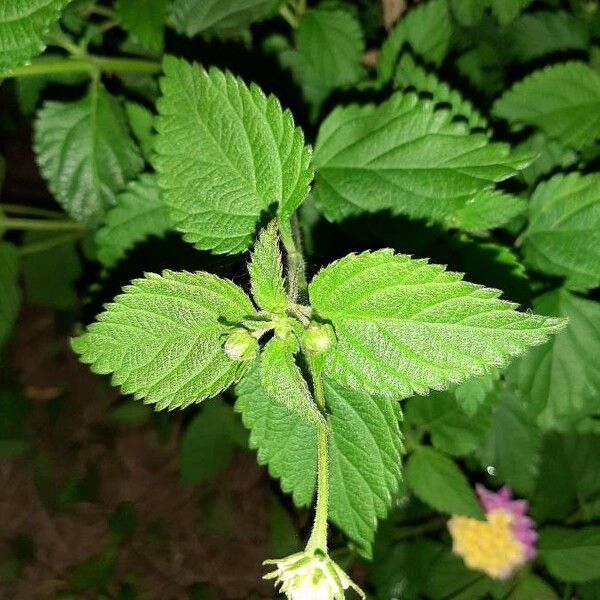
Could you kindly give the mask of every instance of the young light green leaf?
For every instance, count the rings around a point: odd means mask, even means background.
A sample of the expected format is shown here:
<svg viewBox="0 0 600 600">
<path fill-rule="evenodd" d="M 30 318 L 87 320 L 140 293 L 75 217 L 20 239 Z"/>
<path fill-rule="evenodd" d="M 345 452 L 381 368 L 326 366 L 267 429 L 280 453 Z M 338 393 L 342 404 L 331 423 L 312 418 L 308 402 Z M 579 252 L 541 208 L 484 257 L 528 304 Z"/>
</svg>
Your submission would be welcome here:
<svg viewBox="0 0 600 600">
<path fill-rule="evenodd" d="M 530 413 L 522 400 L 510 392 L 504 392 L 495 404 L 486 438 L 481 447 L 481 460 L 484 467 L 492 466 L 498 478 L 509 485 L 519 494 L 529 497 L 534 491 L 539 467 L 542 439 L 540 430 L 536 425 L 534 416 Z"/>
<path fill-rule="evenodd" d="M 477 232 L 500 227 L 525 214 L 527 210 L 527 202 L 523 199 L 499 190 L 486 189 L 478 193 L 454 213 L 448 220 L 448 224 L 466 231 Z"/>
<path fill-rule="evenodd" d="M 250 276 L 251 289 L 254 300 L 260 308 L 271 313 L 279 313 L 284 312 L 288 302 L 283 275 L 282 260 L 276 221 L 272 221 L 267 228 L 262 230 L 255 245 L 248 268 Z"/>
<path fill-rule="evenodd" d="M 330 493 L 331 519 L 358 547 L 361 553 L 368 558 L 372 557 L 372 547 L 378 520 L 387 515 L 400 482 L 402 445 L 399 427 L 400 412 L 398 403 L 378 396 L 368 396 L 342 388 L 334 382 L 326 381 L 324 386 L 331 434 L 330 443 L 331 451 L 330 468 L 331 474 Z"/>
<path fill-rule="evenodd" d="M 71 0 L 4 0 L 0 13 L 0 73 L 4 73 L 24 64 L 44 50 L 46 46 L 44 39 L 45 35 L 53 24 L 58 21 L 61 11 Z"/>
<path fill-rule="evenodd" d="M 540 556 L 551 574 L 561 580 L 571 582 L 584 582 L 598 578 L 598 566 L 600 562 L 600 527 L 590 526 L 579 529 L 571 529 L 559 527 L 547 527 L 541 530 L 539 545 Z"/>
<path fill-rule="evenodd" d="M 312 503 L 315 491 L 317 468 L 317 432 L 315 426 L 281 404 L 274 402 L 261 386 L 260 377 L 260 368 L 258 363 L 243 379 L 236 388 L 237 400 L 234 409 L 241 414 L 244 425 L 250 430 L 250 446 L 257 450 L 258 464 L 267 465 L 270 476 L 280 479 L 282 490 L 286 493 L 291 493 L 295 504 L 299 506 L 308 506 Z"/>
<path fill-rule="evenodd" d="M 285 50 L 280 56 L 282 63 L 291 69 L 295 78 L 302 87 L 304 97 L 312 105 L 314 118 L 324 101 L 333 89 L 346 87 L 354 84 L 364 77 L 365 71 L 362 65 L 362 57 L 364 50 L 363 34 L 359 23 L 351 12 L 335 5 L 331 6 L 324 4 L 315 9 L 311 9 L 304 12 L 295 31 L 296 50 Z"/>
<path fill-rule="evenodd" d="M 405 469 L 406 482 L 418 498 L 433 508 L 443 513 L 461 515 L 480 519 L 483 515 L 481 507 L 474 493 L 465 476 L 453 461 L 433 448 L 421 447 L 411 455 Z"/>
<path fill-rule="evenodd" d="M 568 318 L 568 327 L 545 345 L 532 351 L 518 361 L 515 366 L 515 375 L 518 387 L 524 398 L 539 415 L 538 420 L 544 429 L 559 429 L 569 427 L 586 416 L 598 411 L 600 407 L 597 391 L 600 387 L 600 365 L 589 357 L 600 356 L 600 304 L 572 295 L 563 289 L 540 296 L 534 303 L 534 309 L 542 314 L 554 315 Z"/>
<path fill-rule="evenodd" d="M 121 192 L 116 196 L 116 205 L 109 210 L 106 216 L 104 224 L 97 232 L 95 238 L 98 250 L 98 259 L 105 267 L 113 267 L 137 243 L 151 236 L 162 236 L 169 230 L 171 226 L 166 207 L 160 196 L 155 176 L 148 174 L 142 174 L 139 178 L 133 181 Z"/>
<path fill-rule="evenodd" d="M 145 107 L 135 102 L 127 101 L 124 105 L 128 123 L 134 137 L 139 144 L 144 159 L 150 162 L 153 153 L 154 133 L 154 115 Z"/>
<path fill-rule="evenodd" d="M 459 91 L 452 88 L 447 84 L 439 79 L 433 72 L 428 72 L 415 62 L 410 53 L 403 53 L 394 74 L 393 86 L 398 89 L 414 88 L 419 93 L 429 93 L 436 104 L 449 104 L 451 113 L 455 117 L 465 118 L 471 128 L 479 128 L 484 129 L 488 127 L 487 121 L 475 108 L 470 101 L 464 99 Z"/>
<path fill-rule="evenodd" d="M 399 56 L 403 46 L 407 43 L 415 53 L 427 61 L 439 65 L 445 56 L 451 41 L 452 31 L 452 24 L 446 0 L 431 0 L 418 5 L 403 16 L 386 39 L 382 45 L 378 63 L 378 80 L 385 83 L 391 79 Z"/>
<path fill-rule="evenodd" d="M 516 125 L 521 124 L 538 127 L 550 137 L 558 139 L 568 146 L 579 149 L 594 141 L 600 137 L 600 75 L 584 63 L 576 62 L 569 62 L 563 64 L 553 65 L 537 71 L 515 85 L 509 90 L 494 104 L 493 111 L 496 116 L 503 118 Z"/>
<path fill-rule="evenodd" d="M 424 395 L 432 389 L 442 390 L 471 376 L 483 374 L 491 367 L 505 365 L 511 356 L 523 353 L 528 346 L 544 343 L 549 335 L 563 328 L 564 320 L 517 312 L 515 304 L 498 299 L 501 292 L 463 281 L 460 274 L 445 271 L 444 267 L 394 253 L 390 249 L 348 256 L 333 263 L 320 271 L 310 283 L 309 292 L 312 307 L 319 318 L 331 323 L 337 336 L 337 344 L 327 356 L 326 375 L 348 388 L 398 399 L 417 393 Z"/>
<path fill-rule="evenodd" d="M 115 8 L 115 16 L 120 25 L 125 29 L 134 43 L 147 50 L 158 52 L 162 50 L 164 42 L 164 31 L 167 14 L 167 0 L 117 0 Z"/>
<path fill-rule="evenodd" d="M 181 439 L 180 458 L 180 471 L 182 484 L 190 485 L 197 484 L 212 478 L 229 464 L 235 449 L 235 440 L 232 434 L 234 429 L 241 426 L 238 417 L 233 413 L 232 408 L 219 398 L 215 398 L 203 406 L 186 427 Z"/>
<path fill-rule="evenodd" d="M 115 194 L 142 169 L 143 163 L 138 150 L 128 132 L 123 112 L 116 98 L 110 95 L 99 82 L 92 84 L 87 95 L 77 102 L 47 102 L 38 113 L 35 124 L 35 148 L 39 167 L 56 199 L 73 218 L 91 224 L 96 224 L 107 209 L 115 203 Z"/>
<path fill-rule="evenodd" d="M 548 54 L 574 50 L 586 51 L 589 44 L 589 30 L 584 21 L 567 12 L 558 10 L 525 13 L 511 24 L 509 32 L 511 43 L 510 49 L 512 53 L 518 60 L 526 62 Z"/>
<path fill-rule="evenodd" d="M 80 337 L 73 340 L 72 344 L 82 361 L 91 365 L 93 371 L 100 374 L 113 374 L 113 384 L 121 386 L 123 392 L 157 405 L 157 409 L 183 407 L 215 395 L 240 379 L 250 363 L 230 360 L 223 348 L 224 338 L 231 329 L 231 325 L 256 314 L 251 302 L 241 289 L 231 282 L 203 272 L 190 273 L 165 271 L 162 276 L 150 273 L 143 279 L 134 280 Z"/>
<path fill-rule="evenodd" d="M 63 242 L 40 251 L 24 254 L 21 261 L 25 295 L 28 302 L 44 307 L 59 310 L 66 310 L 73 309 L 77 303 L 77 296 L 75 288 L 75 283 L 81 274 L 81 266 L 75 243 L 72 238 L 66 237 Z M 51 234 L 41 231 L 31 231 L 24 238 L 24 245 L 42 244 L 56 238 L 58 234 Z"/>
<path fill-rule="evenodd" d="M 0 346 L 4 343 L 11 331 L 18 314 L 20 303 L 20 294 L 18 285 L 19 267 L 18 252 L 16 247 L 9 243 L 0 240 Z"/>
<path fill-rule="evenodd" d="M 267 18 L 276 12 L 283 0 L 228 0 L 224 2 L 220 0 L 204 0 L 200 3 L 196 0 L 173 0 L 171 7 L 171 14 L 176 30 L 190 37 L 194 36 L 202 32 L 211 30 L 219 32 L 237 32 L 252 23 Z"/>
<path fill-rule="evenodd" d="M 417 218 L 444 220 L 480 192 L 503 180 L 513 176 L 530 162 L 528 157 L 511 155 L 507 144 L 491 143 L 485 134 L 471 134 L 466 123 L 453 122 L 450 111 L 436 110 L 433 102 L 419 99 L 416 95 L 397 93 L 388 101 L 378 106 L 370 105 L 360 107 L 355 105 L 336 109 L 321 125 L 316 143 L 314 161 L 316 172 L 315 198 L 320 209 L 328 219 L 338 221 L 359 213 L 387 210 Z"/>
<path fill-rule="evenodd" d="M 500 24 L 505 25 L 509 23 L 515 19 L 533 0 L 491 0 L 492 11 L 500 23 Z"/>
<path fill-rule="evenodd" d="M 260 364 L 261 368 L 261 385 L 271 400 L 286 407 L 297 414 L 304 420 L 317 425 L 323 423 L 323 419 L 313 399 L 307 384 L 296 362 L 295 355 L 299 349 L 297 340 L 290 334 L 286 339 L 275 337 L 268 342 L 262 351 Z"/>
<path fill-rule="evenodd" d="M 587 289 L 597 287 L 600 283 L 600 174 L 581 175 L 577 172 L 566 176 L 558 175 L 538 186 L 531 199 L 529 211 L 530 217 L 523 248 L 525 260 L 530 267 L 547 273 L 566 277 L 566 286 L 572 289 Z"/>
<path fill-rule="evenodd" d="M 312 176 L 310 164 L 311 151 L 304 143 L 303 133 L 296 127 L 289 111 L 283 111 L 276 97 L 266 96 L 255 84 L 248 87 L 238 78 L 213 68 L 208 72 L 200 67 L 168 56 L 164 62 L 165 75 L 161 83 L 163 97 L 159 99 L 155 164 L 164 198 L 171 211 L 171 217 L 186 239 L 202 249 L 209 249 L 219 253 L 234 253 L 246 250 L 251 243 L 261 217 L 275 204 L 283 220 L 287 219 L 306 197 Z"/>
<path fill-rule="evenodd" d="M 405 419 L 407 424 L 426 429 L 430 433 L 433 446 L 441 451 L 454 456 L 465 456 L 480 446 L 489 426 L 490 418 L 490 410 L 485 407 L 479 410 L 474 418 L 467 419 L 461 410 L 453 394 L 446 392 L 440 393 L 432 392 L 423 398 L 414 398 L 407 402 Z"/>
</svg>

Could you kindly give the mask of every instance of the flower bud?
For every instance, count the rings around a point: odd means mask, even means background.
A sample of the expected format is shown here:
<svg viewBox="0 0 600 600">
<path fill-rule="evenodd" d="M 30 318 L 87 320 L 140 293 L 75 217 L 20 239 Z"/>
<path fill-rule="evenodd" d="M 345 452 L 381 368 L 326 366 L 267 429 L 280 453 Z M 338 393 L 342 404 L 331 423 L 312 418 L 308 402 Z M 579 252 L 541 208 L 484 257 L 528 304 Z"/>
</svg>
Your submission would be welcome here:
<svg viewBox="0 0 600 600">
<path fill-rule="evenodd" d="M 312 324 L 304 331 L 304 341 L 307 349 L 311 352 L 317 354 L 325 352 L 331 348 L 333 340 L 329 327 L 324 325 L 318 325 Z"/>
<path fill-rule="evenodd" d="M 365 598 L 364 593 L 328 555 L 320 551 L 310 551 L 306 550 L 281 559 L 265 561 L 265 564 L 276 564 L 276 570 L 265 576 L 265 579 L 276 579 L 275 585 L 280 587 L 280 591 L 290 600 L 337 600 L 344 597 L 344 591 L 349 588 L 355 590 L 361 598 Z"/>
<path fill-rule="evenodd" d="M 256 357 L 258 350 L 258 340 L 250 334 L 247 330 L 239 328 L 233 331 L 227 338 L 224 344 L 224 352 L 231 360 L 238 361 L 248 361 L 252 360 Z"/>
</svg>

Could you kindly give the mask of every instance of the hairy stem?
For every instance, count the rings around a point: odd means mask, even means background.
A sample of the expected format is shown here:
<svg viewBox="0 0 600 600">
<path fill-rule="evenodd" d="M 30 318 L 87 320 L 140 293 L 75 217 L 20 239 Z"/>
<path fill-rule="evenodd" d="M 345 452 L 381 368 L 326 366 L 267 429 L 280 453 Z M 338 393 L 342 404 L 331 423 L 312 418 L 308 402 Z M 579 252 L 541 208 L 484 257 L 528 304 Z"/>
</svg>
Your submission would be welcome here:
<svg viewBox="0 0 600 600">
<path fill-rule="evenodd" d="M 301 243 L 297 216 L 294 214 L 289 223 L 283 224 L 280 221 L 279 228 L 282 242 L 286 251 L 287 259 L 287 278 L 288 294 L 291 302 L 296 303 L 300 297 L 301 301 L 306 297 L 308 288 L 305 270 L 305 262 L 301 247 Z"/>
<path fill-rule="evenodd" d="M 324 419 L 318 430 L 317 445 L 318 466 L 317 485 L 317 498 L 313 528 L 307 544 L 307 550 L 313 551 L 319 549 L 326 553 L 327 549 L 328 515 L 329 505 L 329 426 Z M 316 368 L 312 359 L 308 356 L 313 385 L 315 401 L 320 412 L 324 417 L 325 407 L 325 398 L 322 377 Z"/>
<path fill-rule="evenodd" d="M 162 69 L 159 62 L 144 59 L 115 57 L 91 56 L 56 59 L 42 59 L 33 61 L 28 65 L 12 69 L 4 77 L 26 77 L 44 75 L 52 75 L 65 73 L 86 72 L 92 74 L 99 71 L 109 73 L 143 73 L 152 74 L 157 73 Z"/>
<path fill-rule="evenodd" d="M 32 207 L 25 205 L 5 203 L 0 203 L 0 210 L 8 214 L 15 214 L 37 216 L 46 217 L 56 219 L 62 218 L 64 216 L 64 212 L 47 209 Z"/>
<path fill-rule="evenodd" d="M 24 230 L 51 231 L 79 231 L 84 229 L 84 226 L 80 223 L 70 220 L 44 220 L 30 219 L 8 218 L 0 218 L 0 224 L 7 229 Z"/>
</svg>

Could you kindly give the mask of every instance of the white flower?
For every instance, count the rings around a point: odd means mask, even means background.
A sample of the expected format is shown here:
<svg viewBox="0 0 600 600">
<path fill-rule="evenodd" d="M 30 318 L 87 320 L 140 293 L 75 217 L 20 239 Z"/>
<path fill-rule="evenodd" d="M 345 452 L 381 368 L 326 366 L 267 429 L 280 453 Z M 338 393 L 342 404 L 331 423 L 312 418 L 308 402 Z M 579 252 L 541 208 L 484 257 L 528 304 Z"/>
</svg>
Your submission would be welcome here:
<svg viewBox="0 0 600 600">
<path fill-rule="evenodd" d="M 344 590 L 351 588 L 356 591 L 361 598 L 365 598 L 364 593 L 332 559 L 326 554 L 318 550 L 313 552 L 307 551 L 297 553 L 282 559 L 265 561 L 265 564 L 276 564 L 277 569 L 265 576 L 265 579 L 276 579 L 275 584 L 280 586 L 280 591 L 286 595 L 289 600 L 344 600 Z"/>
</svg>

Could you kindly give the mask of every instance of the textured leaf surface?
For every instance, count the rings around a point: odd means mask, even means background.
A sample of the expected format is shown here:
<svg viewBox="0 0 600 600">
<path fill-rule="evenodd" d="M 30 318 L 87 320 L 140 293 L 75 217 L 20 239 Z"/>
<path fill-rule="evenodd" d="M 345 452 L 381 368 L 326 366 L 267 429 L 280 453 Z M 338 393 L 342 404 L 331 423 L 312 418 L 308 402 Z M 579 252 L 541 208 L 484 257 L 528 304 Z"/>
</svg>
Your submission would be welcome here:
<svg viewBox="0 0 600 600">
<path fill-rule="evenodd" d="M 535 310 L 543 314 L 549 314 L 569 318 L 567 328 L 543 346 L 535 349 L 520 359 L 516 365 L 518 376 L 518 386 L 525 399 L 539 415 L 539 422 L 546 430 L 564 427 L 600 410 L 600 402 L 597 391 L 600 387 L 600 365 L 590 357 L 600 356 L 600 304 L 572 295 L 562 289 L 540 297 L 534 303 Z"/>
<path fill-rule="evenodd" d="M 282 56 L 283 63 L 291 69 L 302 88 L 305 99 L 317 110 L 333 89 L 340 88 L 355 84 L 365 75 L 362 59 L 364 48 L 363 34 L 359 23 L 351 12 L 343 9 L 324 7 L 304 11 L 295 34 L 296 50 L 285 51 Z"/>
<path fill-rule="evenodd" d="M 396 62 L 404 45 L 408 44 L 415 53 L 427 61 L 436 64 L 440 64 L 445 56 L 450 43 L 452 32 L 452 24 L 446 0 L 430 0 L 415 7 L 403 16 L 383 43 L 378 64 L 378 79 L 384 82 L 390 80 L 393 74 Z"/>
<path fill-rule="evenodd" d="M 448 223 L 464 230 L 474 232 L 497 228 L 507 224 L 512 220 L 525 214 L 527 210 L 527 202 L 521 198 L 498 190 L 491 190 L 487 189 L 480 192 L 470 199 L 449 218 Z"/>
<path fill-rule="evenodd" d="M 540 533 L 539 549 L 541 557 L 551 574 L 563 581 L 576 582 L 584 582 L 598 578 L 598 566 L 600 562 L 600 527 L 591 526 L 580 529 L 570 529 L 558 527 L 546 527 Z"/>
<path fill-rule="evenodd" d="M 235 409 L 241 414 L 244 424 L 250 431 L 250 446 L 257 450 L 259 464 L 268 466 L 269 473 L 272 477 L 280 479 L 281 486 L 284 492 L 291 493 L 295 504 L 299 506 L 309 506 L 312 502 L 316 485 L 317 463 L 317 436 L 315 426 L 289 410 L 282 404 L 273 401 L 261 387 L 260 378 L 260 369 L 257 364 L 236 388 L 237 398 Z"/>
<path fill-rule="evenodd" d="M 94 83 L 84 98 L 76 102 L 47 102 L 39 112 L 35 124 L 35 148 L 39 167 L 56 199 L 73 218 L 91 224 L 97 223 L 107 209 L 115 203 L 115 194 L 142 169 L 143 163 L 138 150 L 128 132 L 123 112 L 117 100 L 107 92 L 101 84 Z"/>
<path fill-rule="evenodd" d="M 26 63 L 32 58 L 43 51 L 45 47 L 44 36 L 53 24 L 58 21 L 62 10 L 71 0 L 3 0 L 0 9 L 0 74 Z"/>
<path fill-rule="evenodd" d="M 384 398 L 367 395 L 347 390 L 332 382 L 325 382 L 325 393 L 331 429 L 331 456 L 330 513 L 332 521 L 356 543 L 364 555 L 369 558 L 378 520 L 387 515 L 400 481 L 402 447 L 399 426 L 399 405 Z"/>
<path fill-rule="evenodd" d="M 431 389 L 443 389 L 470 376 L 484 373 L 491 367 L 505 365 L 510 357 L 522 353 L 528 346 L 543 343 L 548 335 L 562 329 L 562 320 L 516 312 L 514 304 L 497 299 L 501 292 L 463 281 L 460 274 L 445 271 L 444 267 L 383 250 L 348 256 L 319 271 L 309 286 L 311 303 L 317 315 L 333 325 L 338 341 L 327 357 L 326 371 L 331 378 L 349 388 L 399 399 L 416 393 L 425 394 Z"/>
<path fill-rule="evenodd" d="M 546 182 L 541 183 L 536 189 L 530 201 L 529 226 L 525 234 L 524 251 L 526 261 L 530 267 L 547 273 L 566 277 L 566 286 L 575 289 L 584 289 L 596 287 L 600 284 L 600 174 L 582 175 L 575 173 L 565 176 L 559 175 Z"/>
<path fill-rule="evenodd" d="M 73 340 L 73 347 L 83 362 L 90 364 L 93 371 L 100 374 L 113 373 L 113 384 L 121 386 L 124 394 L 130 394 L 149 403 L 155 403 L 158 409 L 182 407 L 215 395 L 239 379 L 246 368 L 247 363 L 234 362 L 227 357 L 223 349 L 223 337 L 230 328 L 224 323 L 235 323 L 255 313 L 251 302 L 241 289 L 231 282 L 206 273 L 171 272 L 165 271 L 162 276 L 150 273 L 143 279 L 134 280 L 81 336 Z"/>
<path fill-rule="evenodd" d="M 261 20 L 275 13 L 282 0 L 228 0 L 224 2 L 220 0 L 203 0 L 199 2 L 195 0 L 173 0 L 171 7 L 171 14 L 176 28 L 179 32 L 191 37 L 201 32 L 209 30 L 224 31 L 235 31 L 247 26 L 253 22 Z"/>
<path fill-rule="evenodd" d="M 481 519 L 483 512 L 465 476 L 451 459 L 432 448 L 423 447 L 416 450 L 410 457 L 405 469 L 405 475 L 407 483 L 416 496 L 434 509 L 444 513 L 462 515 Z"/>
<path fill-rule="evenodd" d="M 406 408 L 406 422 L 410 425 L 425 429 L 430 433 L 433 446 L 442 451 L 455 456 L 463 456 L 475 450 L 482 442 L 489 424 L 489 410 L 482 409 L 470 419 L 466 419 L 453 394 L 449 392 L 438 393 L 432 392 L 423 398 L 417 397 L 408 401 Z"/>
<path fill-rule="evenodd" d="M 297 414 L 306 421 L 318 424 L 322 419 L 305 380 L 295 360 L 295 355 L 299 350 L 297 340 L 291 336 L 285 339 L 275 337 L 267 343 L 261 355 L 261 385 L 269 397 L 274 401 L 286 407 Z"/>
<path fill-rule="evenodd" d="M 519 494 L 529 497 L 534 490 L 539 467 L 542 440 L 540 429 L 536 426 L 535 419 L 528 410 L 524 402 L 516 396 L 508 392 L 501 395 L 495 404 L 490 426 L 485 441 L 482 445 L 482 463 L 484 467 L 492 466 L 495 470 L 495 475 L 502 481 L 508 484 Z"/>
<path fill-rule="evenodd" d="M 111 267 L 124 257 L 134 245 L 150 236 L 163 236 L 171 227 L 166 207 L 159 194 L 159 189 L 154 176 L 149 174 L 142 174 L 139 178 L 129 184 L 116 198 L 116 205 L 108 211 L 103 227 L 96 232 L 96 242 L 98 249 L 98 258 L 103 265 Z"/>
<path fill-rule="evenodd" d="M 451 113 L 445 110 L 435 110 L 434 103 L 410 94 L 397 93 L 388 101 L 378 106 L 369 105 L 361 107 L 355 105 L 336 109 L 323 123 L 318 134 L 314 159 L 316 174 L 315 198 L 321 211 L 331 220 L 341 220 L 352 215 L 389 209 L 414 217 L 442 220 L 451 215 L 479 192 L 515 174 L 529 163 L 529 159 L 522 156 L 511 156 L 508 145 L 490 142 L 485 134 L 471 134 L 466 123 L 453 122 Z"/>
<path fill-rule="evenodd" d="M 536 126 L 553 138 L 557 138 L 565 144 L 578 149 L 592 142 L 600 137 L 600 75 L 585 64 L 577 62 L 571 62 L 552 66 L 537 71 L 512 87 L 494 104 L 493 111 L 497 116 L 505 119 L 514 124 L 522 124 Z"/>
<path fill-rule="evenodd" d="M 167 0 L 118 0 L 115 7 L 115 16 L 119 23 L 129 34 L 133 42 L 148 50 L 158 52 L 162 49 L 164 41 L 164 31 L 167 14 Z"/>
<path fill-rule="evenodd" d="M 400 59 L 394 75 L 394 88 L 413 88 L 419 93 L 429 93 L 436 104 L 449 104 L 452 115 L 466 119 L 471 128 L 487 128 L 487 121 L 477 110 L 470 101 L 464 99 L 459 91 L 451 88 L 448 84 L 442 81 L 432 72 L 428 72 L 417 63 L 409 53 L 404 53 Z"/>
<path fill-rule="evenodd" d="M 19 265 L 17 248 L 9 243 L 0 240 L 0 346 L 6 340 L 18 315 L 20 300 L 20 296 L 18 284 Z"/>
<path fill-rule="evenodd" d="M 304 143 L 302 132 L 296 127 L 289 111 L 283 111 L 275 96 L 266 97 L 256 85 L 248 87 L 239 79 L 215 69 L 208 72 L 198 66 L 168 56 L 164 62 L 165 76 L 161 83 L 163 95 L 158 105 L 160 115 L 157 124 L 156 156 L 155 163 L 164 197 L 171 210 L 171 217 L 186 239 L 200 248 L 222 253 L 242 252 L 249 247 L 261 216 L 274 204 L 282 218 L 288 218 L 307 195 L 312 173 L 310 166 L 310 150 Z"/>
<path fill-rule="evenodd" d="M 248 267 L 253 298 L 260 308 L 269 312 L 283 312 L 287 306 L 288 301 L 283 278 L 282 261 L 276 222 L 274 220 L 268 227 L 262 230 L 253 251 L 250 263 Z"/>
</svg>

